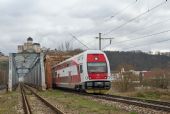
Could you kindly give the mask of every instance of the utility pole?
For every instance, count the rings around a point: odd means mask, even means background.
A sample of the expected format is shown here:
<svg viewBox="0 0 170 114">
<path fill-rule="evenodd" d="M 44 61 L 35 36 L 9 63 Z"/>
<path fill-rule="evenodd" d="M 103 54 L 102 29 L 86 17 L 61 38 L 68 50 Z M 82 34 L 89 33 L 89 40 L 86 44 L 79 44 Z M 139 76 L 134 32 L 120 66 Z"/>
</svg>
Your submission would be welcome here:
<svg viewBox="0 0 170 114">
<path fill-rule="evenodd" d="M 101 35 L 103 33 L 99 33 L 99 37 L 95 37 L 98 39 L 99 39 L 99 50 L 101 50 L 101 40 L 110 40 L 110 45 L 112 41 L 112 39 L 115 39 L 113 38 L 102 38 Z"/>
<path fill-rule="evenodd" d="M 99 38 L 98 36 L 99 40 L 99 50 L 101 50 L 101 33 L 99 33 Z"/>
</svg>

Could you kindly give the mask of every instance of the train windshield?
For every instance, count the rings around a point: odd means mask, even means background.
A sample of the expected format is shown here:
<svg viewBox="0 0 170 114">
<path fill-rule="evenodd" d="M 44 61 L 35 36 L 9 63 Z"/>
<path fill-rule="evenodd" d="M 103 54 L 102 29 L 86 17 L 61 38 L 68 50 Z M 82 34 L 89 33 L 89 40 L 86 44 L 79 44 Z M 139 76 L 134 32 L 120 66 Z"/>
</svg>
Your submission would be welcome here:
<svg viewBox="0 0 170 114">
<path fill-rule="evenodd" d="M 87 63 L 88 72 L 91 73 L 95 73 L 100 72 L 103 73 L 101 72 L 106 73 L 107 71 L 107 64 L 103 62 L 97 63 L 93 63 L 95 62 L 91 63 Z"/>
</svg>

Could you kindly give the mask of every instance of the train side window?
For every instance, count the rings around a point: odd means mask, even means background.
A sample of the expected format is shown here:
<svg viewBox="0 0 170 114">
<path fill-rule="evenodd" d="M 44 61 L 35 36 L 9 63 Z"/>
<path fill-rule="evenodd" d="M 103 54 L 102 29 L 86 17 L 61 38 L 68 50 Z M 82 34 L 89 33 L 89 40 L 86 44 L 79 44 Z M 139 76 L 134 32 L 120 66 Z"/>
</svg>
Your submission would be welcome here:
<svg viewBox="0 0 170 114">
<path fill-rule="evenodd" d="M 84 66 L 80 65 L 80 73 L 83 73 L 83 67 Z"/>
</svg>

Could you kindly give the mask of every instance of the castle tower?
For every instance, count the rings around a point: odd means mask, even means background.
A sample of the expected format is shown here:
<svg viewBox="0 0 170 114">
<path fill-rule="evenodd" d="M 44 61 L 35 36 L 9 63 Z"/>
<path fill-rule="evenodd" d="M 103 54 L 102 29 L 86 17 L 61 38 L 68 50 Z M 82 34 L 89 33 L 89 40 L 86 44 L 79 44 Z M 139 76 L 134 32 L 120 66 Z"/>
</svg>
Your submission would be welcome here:
<svg viewBox="0 0 170 114">
<path fill-rule="evenodd" d="M 27 38 L 27 42 L 24 43 L 24 45 L 18 45 L 18 53 L 27 52 L 33 53 L 31 52 L 40 53 L 41 51 L 41 47 L 39 43 L 33 43 L 33 38 L 29 37 Z"/>
<path fill-rule="evenodd" d="M 30 44 L 34 43 L 33 42 L 33 39 L 30 37 L 27 38 L 27 43 Z"/>
</svg>

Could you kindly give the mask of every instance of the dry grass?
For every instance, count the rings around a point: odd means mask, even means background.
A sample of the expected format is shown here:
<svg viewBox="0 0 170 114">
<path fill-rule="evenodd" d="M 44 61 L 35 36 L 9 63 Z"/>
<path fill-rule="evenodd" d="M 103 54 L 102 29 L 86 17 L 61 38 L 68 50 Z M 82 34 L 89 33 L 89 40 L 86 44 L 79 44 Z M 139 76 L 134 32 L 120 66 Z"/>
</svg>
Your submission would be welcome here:
<svg viewBox="0 0 170 114">
<path fill-rule="evenodd" d="M 150 88 L 152 89 L 144 90 L 146 89 L 138 91 L 126 92 L 114 92 L 114 90 L 110 90 L 109 93 L 109 94 L 120 95 L 125 96 L 136 97 L 146 99 L 150 99 L 164 101 L 170 102 L 170 90 L 160 89 Z"/>
<path fill-rule="evenodd" d="M 19 93 L 15 92 L 10 92 L 12 93 L 1 93 L 0 96 L 0 114 L 16 114 L 19 112 L 17 112 L 18 98 Z"/>
<path fill-rule="evenodd" d="M 103 104 L 97 101 L 94 101 L 83 96 L 77 95 L 70 93 L 65 93 L 61 91 L 57 90 L 49 90 L 44 92 L 38 93 L 47 99 L 54 104 L 58 103 L 61 104 L 65 111 L 65 112 L 69 112 L 69 114 L 136 114 L 138 113 L 130 112 L 126 112 L 118 109 L 111 105 Z"/>
</svg>

